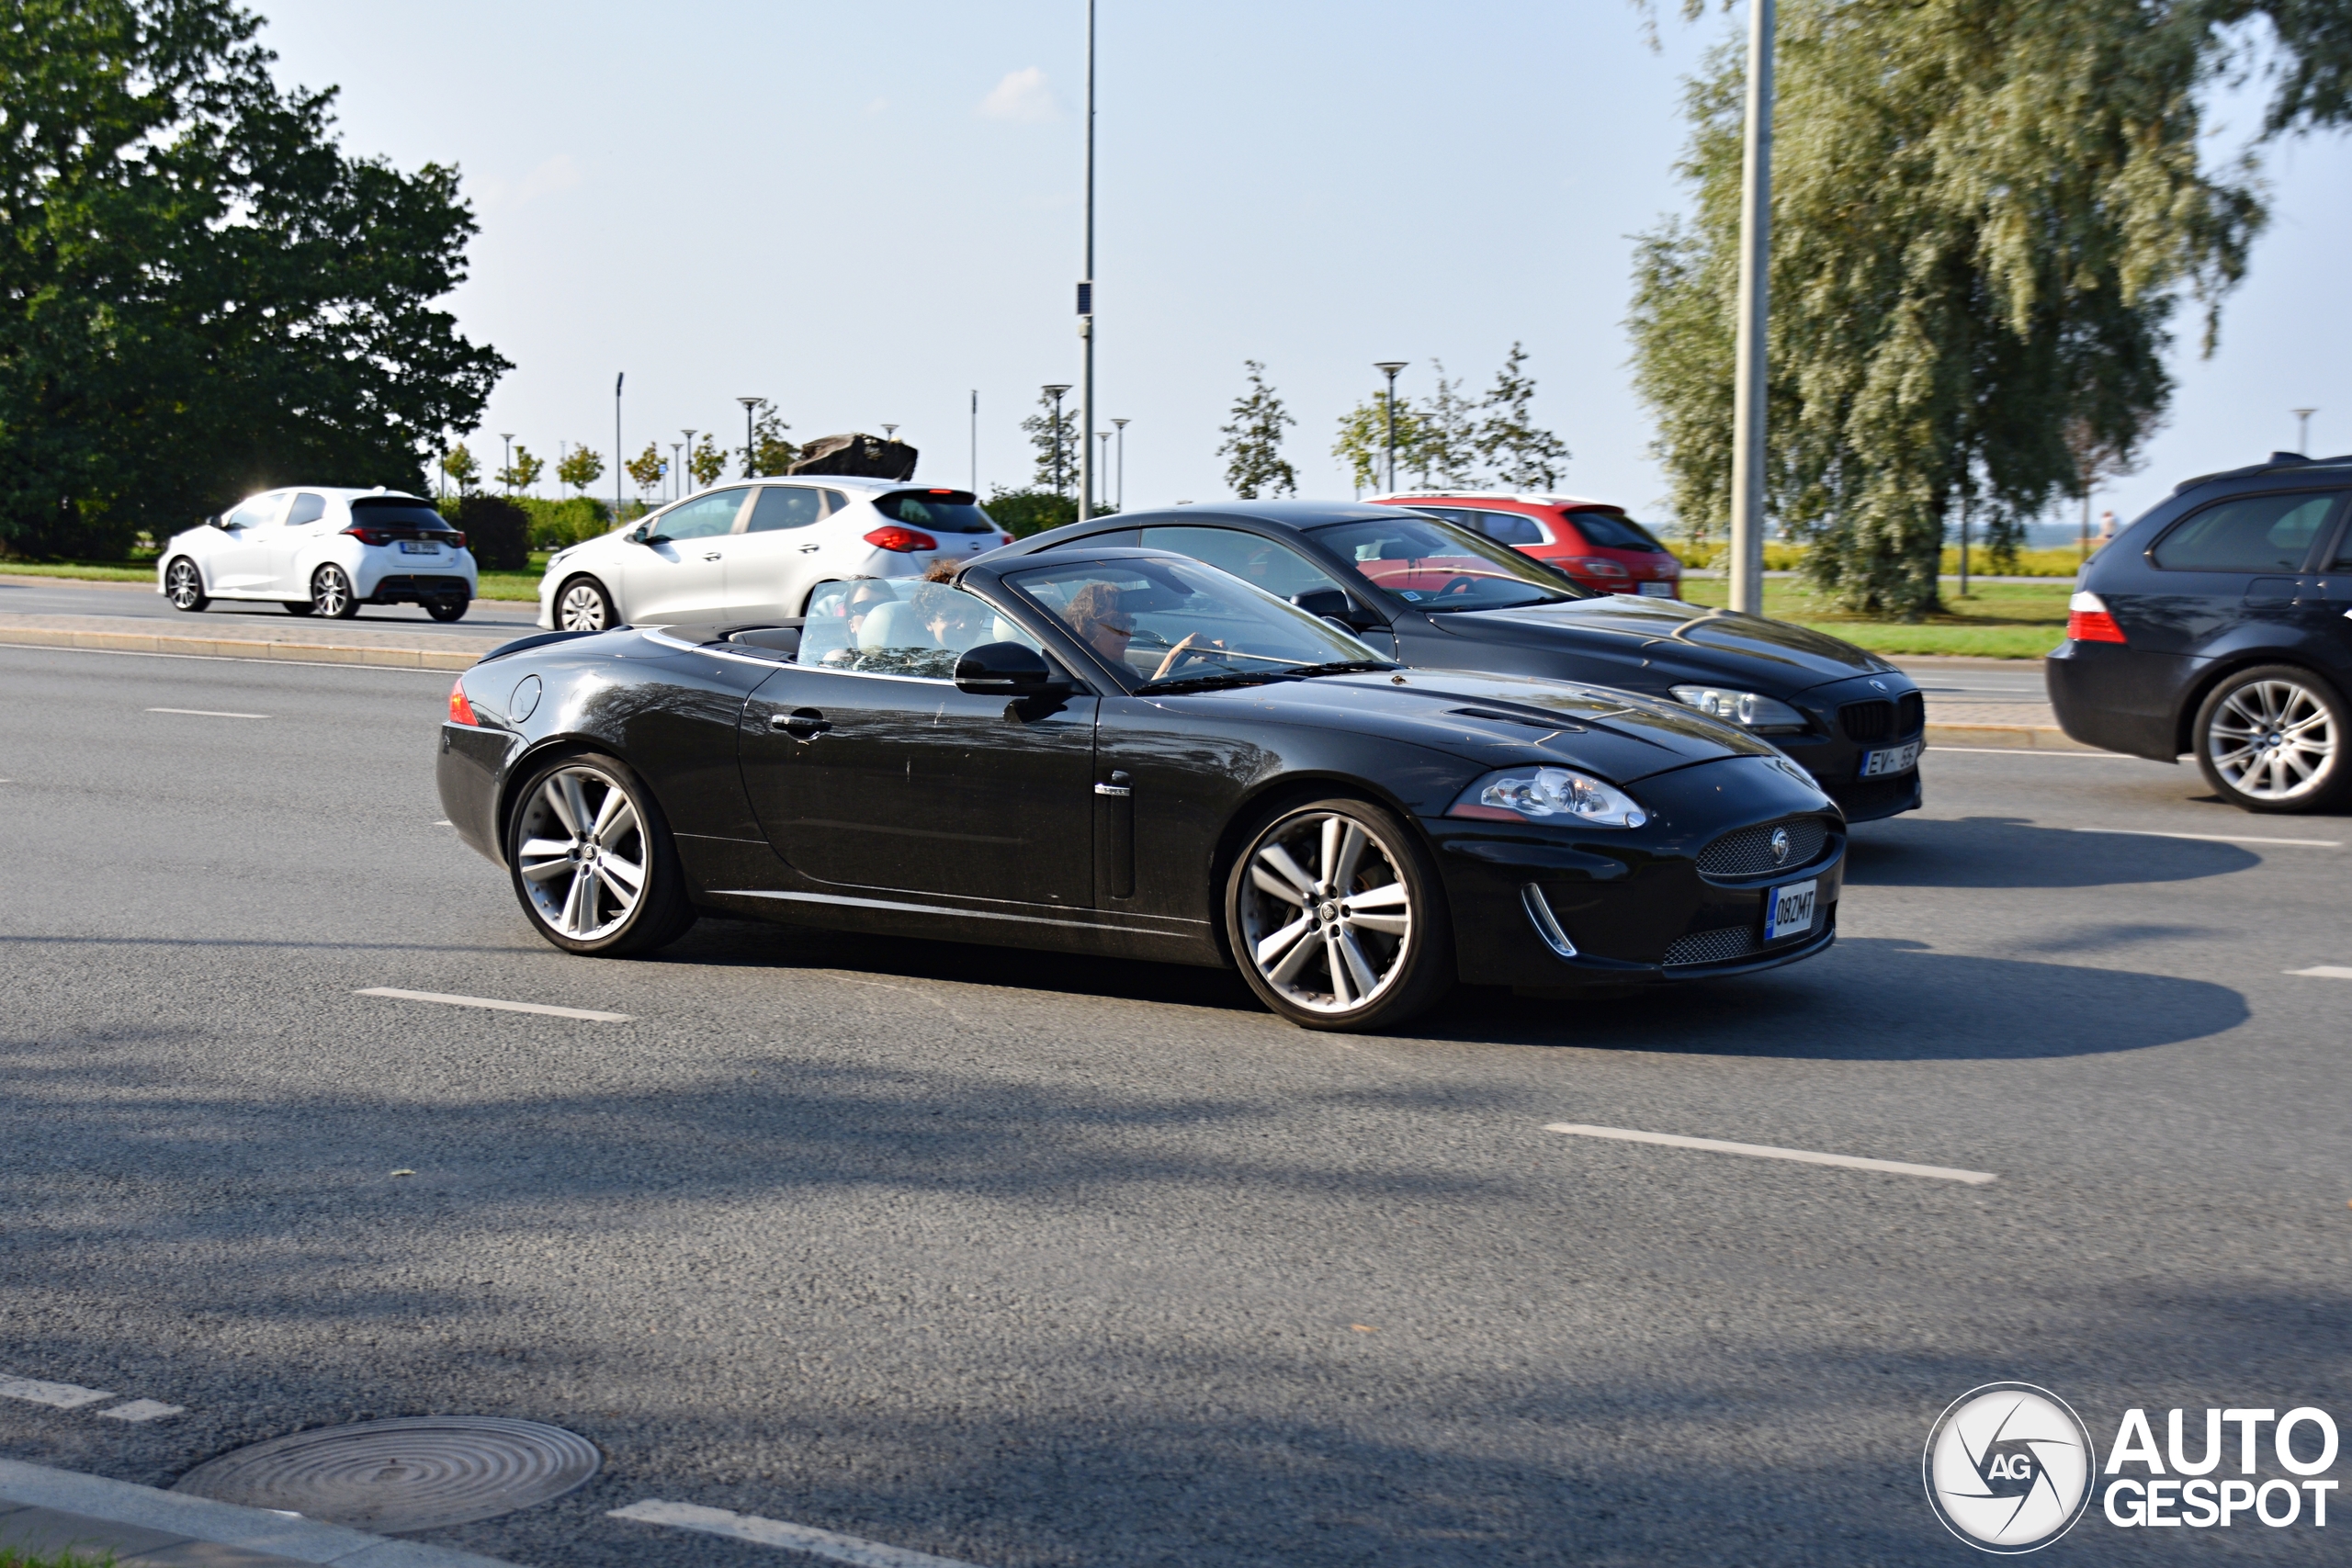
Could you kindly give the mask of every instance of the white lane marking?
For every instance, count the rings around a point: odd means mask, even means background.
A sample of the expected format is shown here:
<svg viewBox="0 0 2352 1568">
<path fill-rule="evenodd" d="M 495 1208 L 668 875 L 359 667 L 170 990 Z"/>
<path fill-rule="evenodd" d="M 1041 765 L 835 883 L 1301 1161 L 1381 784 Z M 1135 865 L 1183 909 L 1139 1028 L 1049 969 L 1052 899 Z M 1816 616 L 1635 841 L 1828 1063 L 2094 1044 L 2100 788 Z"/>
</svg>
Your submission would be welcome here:
<svg viewBox="0 0 2352 1568">
<path fill-rule="evenodd" d="M 2317 965 L 2301 969 L 2283 972 L 2290 976 L 2346 980 L 2352 980 L 2352 967 L 2331 965 Z"/>
<path fill-rule="evenodd" d="M 1546 1124 L 1546 1131 L 1568 1134 L 1843 1168 L 1981 1184 L 1998 1179 L 1991 1173 L 1662 1134 L 1578 1124 Z"/>
<path fill-rule="evenodd" d="M 455 825 L 449 819 L 438 819 L 429 825 L 437 826 L 451 826 Z"/>
<path fill-rule="evenodd" d="M 184 1413 L 185 1407 L 142 1398 L 99 1412 L 100 1417 L 132 1422 L 145 1422 Z"/>
<path fill-rule="evenodd" d="M 2103 751 L 2084 751 L 2024 748 L 1981 748 L 1932 744 L 1926 749 L 1934 753 L 1958 753 L 2010 756 L 2027 756 L 2088 760 L 2139 761 L 2146 760 L 2124 754 Z"/>
<path fill-rule="evenodd" d="M 2149 836 L 2177 840 L 2278 846 L 2342 848 L 2341 841 L 2237 835 L 2203 834 L 2114 828 L 2083 827 L 2067 830 L 2114 835 Z"/>
<path fill-rule="evenodd" d="M 120 1397 L 117 1393 L 94 1390 L 79 1386 L 10 1376 L 0 1376 L 0 1395 L 68 1410 L 99 1401 Z"/>
<path fill-rule="evenodd" d="M 194 710 L 171 707 L 152 707 L 144 711 L 152 713 L 199 716 L 209 716 L 254 720 L 268 719 L 271 716 L 260 714 L 210 710 Z"/>
<path fill-rule="evenodd" d="M 700 1531 L 763 1545 L 784 1547 L 861 1568 L 975 1568 L 969 1563 L 877 1543 L 811 1527 L 678 1502 L 648 1499 L 608 1513 L 607 1517 Z"/>
<path fill-rule="evenodd" d="M 610 1012 L 447 994 L 424 992 L 388 987 L 371 987 L 354 991 L 355 995 L 367 996 L 518 1012 L 594 1021 L 620 1022 L 632 1021 L 631 1016 Z"/>
</svg>

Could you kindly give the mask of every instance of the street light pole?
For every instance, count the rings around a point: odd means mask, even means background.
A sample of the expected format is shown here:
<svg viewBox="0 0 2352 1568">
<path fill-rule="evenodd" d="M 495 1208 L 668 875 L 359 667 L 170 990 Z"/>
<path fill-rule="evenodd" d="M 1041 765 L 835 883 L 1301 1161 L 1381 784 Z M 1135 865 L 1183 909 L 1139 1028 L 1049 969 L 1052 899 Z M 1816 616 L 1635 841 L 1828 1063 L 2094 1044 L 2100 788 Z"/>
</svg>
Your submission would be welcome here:
<svg viewBox="0 0 2352 1568">
<path fill-rule="evenodd" d="M 618 373 L 616 381 L 616 436 L 614 470 L 616 480 L 616 498 L 614 519 L 616 524 L 619 523 L 623 502 L 622 485 L 624 475 L 622 465 L 622 390 L 626 373 Z"/>
<path fill-rule="evenodd" d="M 1084 229 L 1084 269 L 1078 289 L 1079 331 L 1082 345 L 1080 430 L 1091 433 L 1095 423 L 1095 347 L 1093 336 L 1095 252 L 1096 0 L 1087 0 Z M 1080 474 L 1078 517 L 1081 522 L 1092 514 L 1096 487 L 1096 477 L 1091 445 L 1081 440 L 1079 452 Z"/>
<path fill-rule="evenodd" d="M 673 443 L 673 499 L 683 499 L 684 470 L 681 455 L 684 447 L 679 443 Z"/>
<path fill-rule="evenodd" d="M 1764 545 L 1771 130 L 1775 0 L 1749 0 L 1751 10 L 1747 67 L 1736 363 L 1734 467 L 1731 486 L 1729 608 L 1759 616 L 1764 611 L 1763 548 Z"/>
<path fill-rule="evenodd" d="M 1124 511 L 1124 429 L 1132 421 L 1128 418 L 1114 418 L 1111 422 L 1115 430 L 1117 442 L 1116 454 L 1116 507 Z"/>
<path fill-rule="evenodd" d="M 894 423 L 884 423 L 881 427 L 885 433 L 886 442 L 894 439 L 895 432 L 899 426 Z"/>
<path fill-rule="evenodd" d="M 512 451 L 513 433 L 502 433 L 502 441 L 504 445 L 505 456 L 504 468 L 501 475 L 502 482 L 507 495 L 511 499 L 513 491 L 512 476 L 513 472 Z"/>
<path fill-rule="evenodd" d="M 1052 426 L 1050 431 L 1053 465 L 1053 478 L 1054 491 L 1057 497 L 1064 494 L 1062 473 L 1065 434 L 1062 412 L 1062 399 L 1071 389 L 1069 384 L 1047 384 L 1041 389 L 1053 399 Z"/>
<path fill-rule="evenodd" d="M 1101 444 L 1101 462 L 1097 468 L 1097 474 L 1107 474 L 1109 468 L 1110 447 L 1114 433 L 1110 431 L 1097 431 L 1094 435 Z"/>
<path fill-rule="evenodd" d="M 977 439 L 978 389 L 970 390 L 969 435 L 970 488 L 977 500 L 978 493 Z"/>
<path fill-rule="evenodd" d="M 2301 455 L 2308 456 L 2310 452 L 2308 432 L 2310 416 L 2319 411 L 2315 407 L 2291 410 L 2299 421 L 2299 437 L 2297 450 Z"/>
<path fill-rule="evenodd" d="M 1383 485 L 1384 492 L 1394 492 L 1396 486 L 1395 463 L 1396 434 L 1395 406 L 1396 378 L 1401 370 L 1407 367 L 1408 362 L 1376 362 L 1374 367 L 1384 372 L 1386 378 L 1385 459 Z"/>
<path fill-rule="evenodd" d="M 690 470 L 692 460 L 690 457 L 684 459 L 684 466 L 681 468 L 680 494 L 683 497 L 691 479 Z M 681 427 L 684 440 L 684 451 L 690 454 L 694 449 L 694 441 L 698 431 Z"/>
<path fill-rule="evenodd" d="M 765 400 L 758 397 L 738 397 L 736 400 L 744 408 L 746 421 L 746 434 L 744 477 L 752 477 L 753 473 L 753 412 Z"/>
</svg>

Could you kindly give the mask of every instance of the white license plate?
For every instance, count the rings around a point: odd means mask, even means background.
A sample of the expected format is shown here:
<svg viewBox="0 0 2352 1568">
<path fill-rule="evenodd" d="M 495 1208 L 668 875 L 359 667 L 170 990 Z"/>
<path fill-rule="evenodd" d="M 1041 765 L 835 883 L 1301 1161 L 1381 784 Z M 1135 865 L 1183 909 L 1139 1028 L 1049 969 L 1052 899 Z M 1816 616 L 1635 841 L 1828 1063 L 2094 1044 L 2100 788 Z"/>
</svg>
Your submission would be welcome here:
<svg viewBox="0 0 2352 1568">
<path fill-rule="evenodd" d="M 1767 943 L 1810 931 L 1814 921 L 1818 879 L 1770 889 L 1766 894 L 1763 940 Z"/>
<path fill-rule="evenodd" d="M 402 540 L 398 543 L 401 554 L 438 554 L 440 547 L 437 543 L 430 541 Z"/>
<path fill-rule="evenodd" d="M 1646 596 L 1674 597 L 1674 584 L 1664 581 L 1642 581 L 1637 586 L 1637 593 Z"/>
<path fill-rule="evenodd" d="M 1880 777 L 1906 772 L 1915 766 L 1922 743 L 1916 741 L 1901 747 L 1866 752 L 1862 759 L 1860 776 L 1863 778 Z"/>
</svg>

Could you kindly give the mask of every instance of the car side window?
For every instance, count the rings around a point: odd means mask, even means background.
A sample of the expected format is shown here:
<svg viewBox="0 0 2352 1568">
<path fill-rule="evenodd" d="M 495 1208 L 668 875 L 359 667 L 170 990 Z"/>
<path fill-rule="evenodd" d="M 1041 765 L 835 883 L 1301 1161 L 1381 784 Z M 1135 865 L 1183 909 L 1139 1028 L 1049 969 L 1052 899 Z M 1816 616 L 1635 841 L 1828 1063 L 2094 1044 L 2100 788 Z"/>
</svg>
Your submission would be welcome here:
<svg viewBox="0 0 2352 1568">
<path fill-rule="evenodd" d="M 323 497 L 305 492 L 296 496 L 285 522 L 285 526 L 291 527 L 317 521 L 324 515 L 327 505 Z"/>
<path fill-rule="evenodd" d="M 257 528 L 274 521 L 286 500 L 282 492 L 254 498 L 237 508 L 228 519 L 231 527 Z"/>
<path fill-rule="evenodd" d="M 1471 513 L 1479 531 L 1498 542 L 1513 546 L 1543 545 L 1546 542 L 1543 529 L 1533 519 L 1519 513 L 1490 512 Z"/>
<path fill-rule="evenodd" d="M 808 525 L 820 519 L 820 492 L 811 488 L 796 486 L 763 486 L 744 531 L 750 533 L 794 529 Z"/>
<path fill-rule="evenodd" d="M 657 534 L 673 540 L 706 538 L 730 534 L 747 491 L 739 487 L 692 499 L 672 510 L 654 523 Z"/>
<path fill-rule="evenodd" d="M 822 491 L 826 505 L 826 514 L 830 515 L 845 511 L 850 507 L 850 501 L 845 493 L 836 490 L 828 489 Z"/>
<path fill-rule="evenodd" d="M 992 642 L 1016 642 L 1043 653 L 1042 645 L 985 601 L 950 584 L 910 580 L 869 578 L 827 584 L 812 597 L 801 631 L 797 662 L 818 668 L 952 681 L 957 657 L 975 647 Z"/>
<path fill-rule="evenodd" d="M 1344 587 L 1336 578 L 1291 547 L 1256 535 L 1227 528 L 1205 526 L 1165 526 L 1142 529 L 1142 547 L 1167 550 L 1199 559 L 1285 600 L 1305 592 Z"/>
<path fill-rule="evenodd" d="M 2313 543 L 2343 492 L 2290 492 L 2246 496 L 2222 501 L 2198 513 L 2170 530 L 2154 548 L 2154 561 L 2161 569 L 2186 570 L 2294 573 L 2300 571 Z"/>
</svg>

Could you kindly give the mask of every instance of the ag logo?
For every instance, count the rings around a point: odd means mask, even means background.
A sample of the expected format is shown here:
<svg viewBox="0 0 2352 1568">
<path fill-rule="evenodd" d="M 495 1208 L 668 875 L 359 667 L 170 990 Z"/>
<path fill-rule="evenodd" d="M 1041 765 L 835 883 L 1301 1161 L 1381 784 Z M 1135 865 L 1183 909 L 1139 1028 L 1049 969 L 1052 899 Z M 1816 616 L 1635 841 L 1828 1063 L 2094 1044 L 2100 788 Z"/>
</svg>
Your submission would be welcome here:
<svg viewBox="0 0 2352 1568">
<path fill-rule="evenodd" d="M 2064 1535 L 2080 1517 L 2090 1500 L 2093 1459 L 2088 1431 L 2069 1406 L 2044 1389 L 2018 1382 L 1999 1382 L 1972 1390 L 1945 1411 L 1928 1436 L 1923 1465 L 1928 1497 L 1939 1518 L 1961 1540 L 1985 1551 L 2013 1555 L 2036 1551 Z"/>
</svg>

